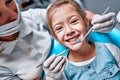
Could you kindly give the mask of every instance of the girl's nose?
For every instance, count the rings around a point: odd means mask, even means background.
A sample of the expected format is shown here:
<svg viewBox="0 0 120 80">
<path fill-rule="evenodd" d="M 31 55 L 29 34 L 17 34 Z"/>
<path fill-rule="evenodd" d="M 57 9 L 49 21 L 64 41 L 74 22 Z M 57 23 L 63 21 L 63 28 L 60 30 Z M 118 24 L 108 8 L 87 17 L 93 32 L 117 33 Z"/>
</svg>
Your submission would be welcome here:
<svg viewBox="0 0 120 80">
<path fill-rule="evenodd" d="M 66 29 L 66 36 L 71 36 L 75 33 L 73 28 L 69 26 L 67 26 Z"/>
</svg>

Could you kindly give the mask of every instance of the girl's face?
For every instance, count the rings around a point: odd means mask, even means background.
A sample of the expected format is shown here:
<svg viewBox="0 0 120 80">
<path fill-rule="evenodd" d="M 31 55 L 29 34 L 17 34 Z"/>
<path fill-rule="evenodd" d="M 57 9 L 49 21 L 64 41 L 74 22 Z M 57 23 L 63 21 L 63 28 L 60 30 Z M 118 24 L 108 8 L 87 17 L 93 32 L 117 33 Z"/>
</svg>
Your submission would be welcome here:
<svg viewBox="0 0 120 80">
<path fill-rule="evenodd" d="M 85 19 L 83 19 L 77 11 L 75 11 L 74 7 L 70 5 L 62 5 L 61 7 L 57 8 L 57 9 L 52 16 L 51 20 L 52 26 L 53 31 L 55 35 L 54 35 L 56 39 L 62 43 L 64 45 L 69 48 L 73 50 L 77 50 L 81 48 L 79 47 L 83 47 L 81 45 L 85 43 L 87 41 L 84 41 L 80 43 L 76 43 L 76 40 L 81 39 L 85 36 L 87 28 L 87 24 L 86 26 L 87 20 Z"/>
<path fill-rule="evenodd" d="M 14 0 L 0 0 L 0 26 L 13 21 L 17 19 L 18 15 L 16 14 L 18 14 L 16 5 Z"/>
</svg>

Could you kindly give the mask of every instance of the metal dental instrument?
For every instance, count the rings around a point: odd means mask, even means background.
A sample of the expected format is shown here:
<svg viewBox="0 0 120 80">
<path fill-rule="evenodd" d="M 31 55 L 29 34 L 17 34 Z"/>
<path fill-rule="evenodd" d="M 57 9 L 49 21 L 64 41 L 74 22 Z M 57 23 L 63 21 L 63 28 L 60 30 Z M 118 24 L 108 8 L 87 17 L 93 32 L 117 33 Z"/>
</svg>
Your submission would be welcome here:
<svg viewBox="0 0 120 80">
<path fill-rule="evenodd" d="M 110 9 L 109 5 L 102 14 L 103 15 Z"/>
<path fill-rule="evenodd" d="M 91 27 L 83 38 L 84 39 L 80 39 L 76 41 L 76 43 L 80 43 L 81 42 L 85 39 L 86 39 L 86 38 L 91 31 L 93 30 L 92 25 L 91 23 L 90 26 Z M 109 5 L 102 14 L 103 15 L 110 9 Z"/>
<path fill-rule="evenodd" d="M 76 41 L 76 43 L 80 43 L 81 42 L 85 39 L 86 39 L 86 38 L 88 35 L 92 30 L 92 28 L 89 29 L 89 30 L 83 38 Z M 91 25 L 90 26 L 91 28 Z"/>
<path fill-rule="evenodd" d="M 60 56 L 64 54 L 64 53 L 69 51 L 71 49 L 67 49 L 63 51 L 58 54 L 57 56 Z M 43 63 L 41 63 L 41 64 L 37 66 L 37 68 L 43 65 Z"/>
<path fill-rule="evenodd" d="M 69 51 L 71 49 L 67 49 L 63 51 L 58 54 L 58 56 L 65 54 L 64 53 Z"/>
</svg>

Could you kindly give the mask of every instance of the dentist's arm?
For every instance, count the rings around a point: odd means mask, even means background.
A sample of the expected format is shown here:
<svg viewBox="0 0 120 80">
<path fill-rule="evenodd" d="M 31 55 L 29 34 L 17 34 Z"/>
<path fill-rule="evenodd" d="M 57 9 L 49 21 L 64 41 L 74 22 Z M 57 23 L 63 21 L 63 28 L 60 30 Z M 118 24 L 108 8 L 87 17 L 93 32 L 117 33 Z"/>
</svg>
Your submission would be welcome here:
<svg viewBox="0 0 120 80">
<path fill-rule="evenodd" d="M 44 69 L 46 75 L 46 79 L 49 80 L 65 80 L 64 77 L 63 72 L 65 67 L 66 61 L 65 57 L 61 56 L 58 56 L 53 54 L 53 55 L 46 60 L 43 65 L 43 69 Z"/>
</svg>

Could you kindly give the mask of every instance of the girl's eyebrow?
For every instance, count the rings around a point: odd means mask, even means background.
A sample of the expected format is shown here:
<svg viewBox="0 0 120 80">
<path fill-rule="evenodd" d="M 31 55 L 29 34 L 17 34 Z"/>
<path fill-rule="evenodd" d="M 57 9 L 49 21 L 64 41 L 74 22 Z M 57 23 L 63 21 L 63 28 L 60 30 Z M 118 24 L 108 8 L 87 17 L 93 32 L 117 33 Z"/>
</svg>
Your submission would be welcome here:
<svg viewBox="0 0 120 80">
<path fill-rule="evenodd" d="M 54 29 L 56 25 L 64 24 L 61 22 L 57 22 L 59 23 L 56 23 L 53 25 Z"/>
<path fill-rule="evenodd" d="M 78 15 L 73 15 L 69 17 L 68 20 L 72 19 L 73 17 L 78 18 L 82 17 Z"/>
</svg>

